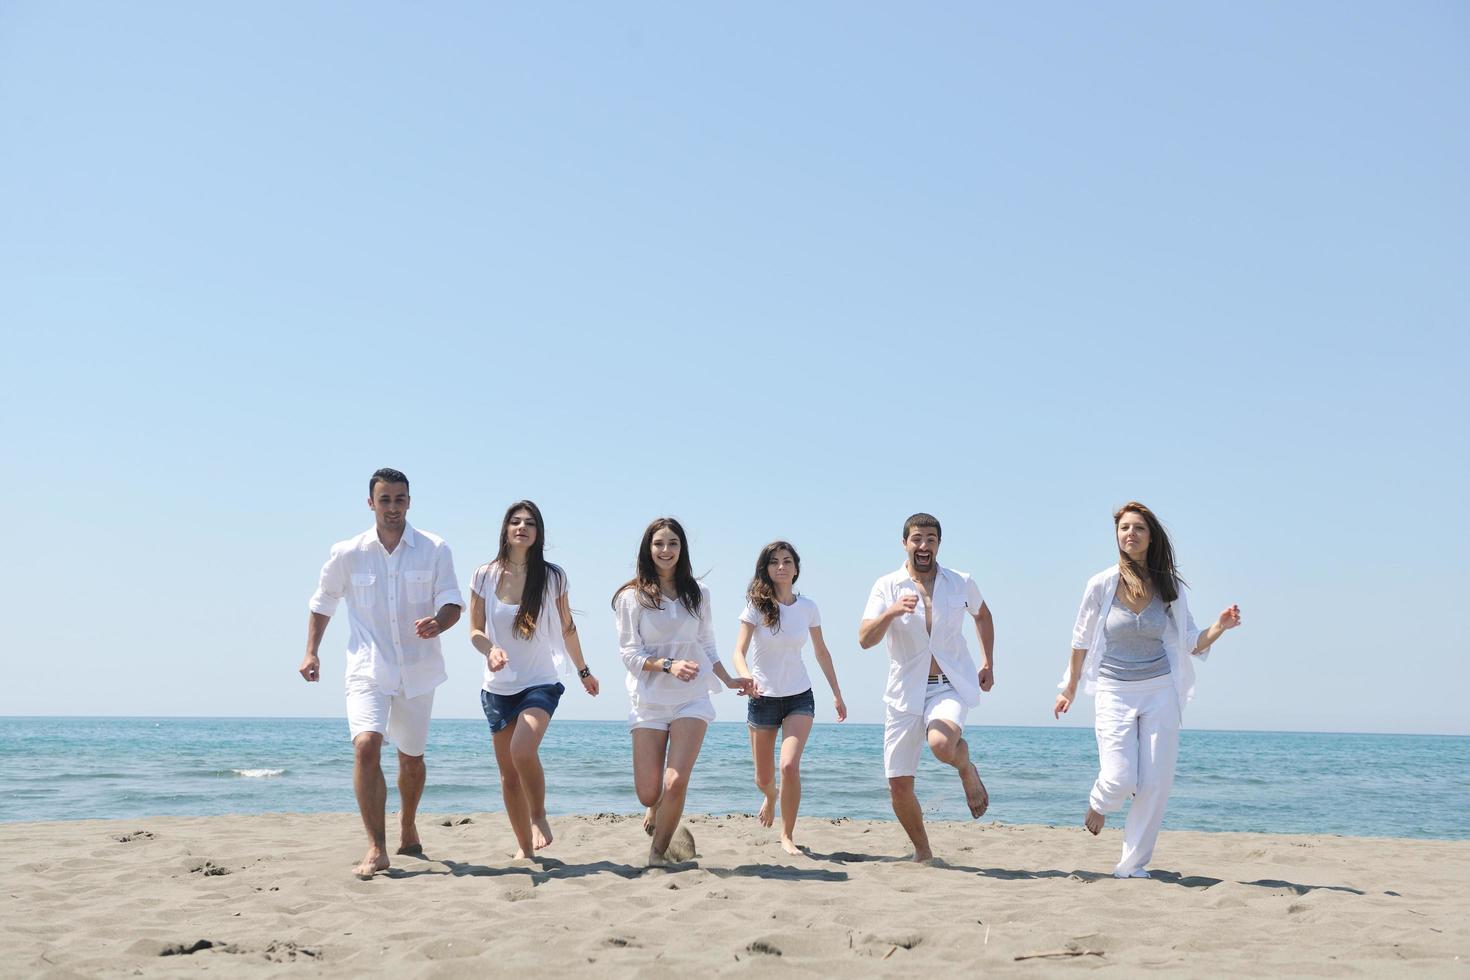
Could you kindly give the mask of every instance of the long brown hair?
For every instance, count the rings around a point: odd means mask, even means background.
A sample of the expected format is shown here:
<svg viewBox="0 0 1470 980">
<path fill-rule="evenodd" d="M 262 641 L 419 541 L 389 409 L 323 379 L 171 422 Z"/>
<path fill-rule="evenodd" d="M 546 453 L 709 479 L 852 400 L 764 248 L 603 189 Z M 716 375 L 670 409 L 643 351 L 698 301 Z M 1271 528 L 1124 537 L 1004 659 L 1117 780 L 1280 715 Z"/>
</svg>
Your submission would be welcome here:
<svg viewBox="0 0 1470 980">
<path fill-rule="evenodd" d="M 758 556 L 754 574 L 746 593 L 747 602 L 761 615 L 767 628 L 773 632 L 778 632 L 780 628 L 780 612 L 774 583 L 770 577 L 767 565 L 776 552 L 783 549 L 790 553 L 795 564 L 795 574 L 792 580 L 793 586 L 800 575 L 800 558 L 794 546 L 783 540 L 776 540 L 763 547 Z"/>
<path fill-rule="evenodd" d="M 1119 548 L 1119 567 L 1122 584 L 1126 595 L 1140 601 L 1148 592 L 1147 581 L 1165 602 L 1171 603 L 1177 600 L 1180 586 L 1186 584 L 1178 572 L 1173 549 L 1163 524 L 1151 510 L 1138 501 L 1130 501 L 1114 512 L 1115 533 L 1123 515 L 1132 512 L 1142 517 L 1149 530 L 1149 542 L 1143 566 L 1136 562 Z"/>
<path fill-rule="evenodd" d="M 565 574 L 559 566 L 544 560 L 545 526 L 541 512 L 535 503 L 529 500 L 520 500 L 510 505 L 505 513 L 500 530 L 498 552 L 495 560 L 499 566 L 499 574 L 503 575 L 510 555 L 508 536 L 509 521 L 518 510 L 527 510 L 535 521 L 536 531 L 534 541 L 528 549 L 525 566 L 525 576 L 521 599 L 512 627 L 513 634 L 522 639 L 531 639 L 537 627 L 549 578 L 554 578 L 558 594 L 564 588 Z"/>
<path fill-rule="evenodd" d="M 675 590 L 679 601 L 690 614 L 698 618 L 701 593 L 699 582 L 693 574 L 686 534 L 680 523 L 672 517 L 660 517 L 651 522 L 643 534 L 636 563 L 636 574 L 615 591 L 612 601 L 614 608 L 619 595 L 626 590 L 634 589 L 640 604 L 646 608 L 659 609 L 663 608 L 663 597 L 659 584 L 659 575 L 651 554 L 651 542 L 657 530 L 666 529 L 672 531 L 680 540 L 680 553 L 674 570 Z"/>
</svg>

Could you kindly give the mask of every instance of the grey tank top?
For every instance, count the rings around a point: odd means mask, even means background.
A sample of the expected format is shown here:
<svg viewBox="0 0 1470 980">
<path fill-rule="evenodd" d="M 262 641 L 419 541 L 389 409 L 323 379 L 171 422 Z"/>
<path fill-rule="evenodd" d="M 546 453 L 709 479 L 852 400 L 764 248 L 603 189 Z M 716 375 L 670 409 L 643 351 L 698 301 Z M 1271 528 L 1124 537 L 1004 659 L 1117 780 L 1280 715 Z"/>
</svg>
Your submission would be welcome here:
<svg viewBox="0 0 1470 980">
<path fill-rule="evenodd" d="M 1170 667 L 1163 645 L 1163 638 L 1168 627 L 1166 607 L 1156 593 L 1141 614 L 1134 614 L 1116 595 L 1104 623 L 1106 646 L 1099 668 L 1099 676 L 1116 681 L 1143 681 L 1170 674 Z"/>
</svg>

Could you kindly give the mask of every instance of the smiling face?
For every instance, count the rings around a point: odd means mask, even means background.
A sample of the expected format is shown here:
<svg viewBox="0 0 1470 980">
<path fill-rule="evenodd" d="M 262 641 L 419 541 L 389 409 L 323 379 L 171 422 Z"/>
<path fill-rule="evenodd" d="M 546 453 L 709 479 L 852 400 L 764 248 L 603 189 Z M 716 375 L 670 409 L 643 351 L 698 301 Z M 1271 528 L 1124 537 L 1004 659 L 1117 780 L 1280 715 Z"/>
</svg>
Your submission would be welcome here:
<svg viewBox="0 0 1470 980">
<path fill-rule="evenodd" d="M 406 514 L 410 505 L 409 489 L 406 483 L 390 483 L 381 481 L 374 484 L 368 503 L 375 516 L 377 530 L 393 533 L 401 533 L 406 525 Z"/>
<path fill-rule="evenodd" d="M 1143 515 L 1135 511 L 1124 511 L 1117 522 L 1117 541 L 1119 550 L 1137 562 L 1143 562 L 1146 557 L 1151 538 L 1149 526 Z"/>
<path fill-rule="evenodd" d="M 682 542 L 678 534 L 670 528 L 662 527 L 655 531 L 650 542 L 649 552 L 655 568 L 661 578 L 673 578 L 682 550 Z"/>
<path fill-rule="evenodd" d="M 506 541 L 514 548 L 521 549 L 528 549 L 536 542 L 539 531 L 535 516 L 526 508 L 517 508 L 507 519 L 505 530 Z"/>
<path fill-rule="evenodd" d="M 913 525 L 903 543 L 907 554 L 910 568 L 915 574 L 928 574 L 935 569 L 940 540 L 938 529 L 932 526 Z"/>
<path fill-rule="evenodd" d="M 790 550 L 783 548 L 777 548 L 769 556 L 766 565 L 766 572 L 772 583 L 779 587 L 789 587 L 794 584 L 799 573 L 799 568 L 795 557 Z"/>
</svg>

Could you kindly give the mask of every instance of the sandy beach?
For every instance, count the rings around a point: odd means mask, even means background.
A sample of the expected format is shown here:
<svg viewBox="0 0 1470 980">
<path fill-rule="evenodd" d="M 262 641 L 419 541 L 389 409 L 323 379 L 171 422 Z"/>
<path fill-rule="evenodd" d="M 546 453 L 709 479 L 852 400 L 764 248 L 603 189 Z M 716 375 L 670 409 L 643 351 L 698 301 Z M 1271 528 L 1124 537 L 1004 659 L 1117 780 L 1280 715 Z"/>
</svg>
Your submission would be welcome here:
<svg viewBox="0 0 1470 980">
<path fill-rule="evenodd" d="M 611 814 L 557 818 L 557 839 L 539 861 L 513 861 L 502 814 L 472 813 L 424 817 L 425 858 L 395 858 L 394 869 L 368 882 L 348 874 L 361 849 L 355 814 L 291 814 L 0 824 L 7 864 L 0 971 L 4 976 L 184 975 L 205 968 L 222 973 L 450 977 L 533 972 L 537 977 L 737 975 L 896 975 L 906 971 L 994 971 L 1033 976 L 1098 968 L 1204 975 L 1223 971 L 1315 976 L 1470 973 L 1470 842 L 1164 832 L 1151 881 L 1116 881 L 1108 874 L 1120 843 L 1114 828 L 1095 841 L 1080 829 L 947 823 L 930 826 L 938 862 L 928 868 L 907 862 L 901 829 L 893 822 L 810 819 L 798 827 L 809 854 L 793 859 L 748 815 L 690 817 L 699 856 L 674 870 L 642 870 L 646 840 L 635 817 Z"/>
</svg>

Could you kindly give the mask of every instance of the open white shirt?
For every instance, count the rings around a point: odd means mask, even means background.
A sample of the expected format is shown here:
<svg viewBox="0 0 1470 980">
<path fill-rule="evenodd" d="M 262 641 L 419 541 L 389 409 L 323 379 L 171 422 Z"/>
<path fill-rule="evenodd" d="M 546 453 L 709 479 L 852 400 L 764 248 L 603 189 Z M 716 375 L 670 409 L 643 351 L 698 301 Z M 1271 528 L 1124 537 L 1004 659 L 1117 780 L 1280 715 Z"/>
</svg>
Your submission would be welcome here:
<svg viewBox="0 0 1470 980">
<path fill-rule="evenodd" d="M 720 663 L 711 620 L 709 590 L 702 585 L 698 617 L 692 616 L 679 600 L 662 597 L 660 608 L 647 608 L 641 604 L 635 588 L 624 589 L 616 598 L 615 616 L 619 637 L 619 654 L 628 670 L 627 689 L 631 697 L 646 704 L 681 705 L 724 688 L 712 668 Z M 682 681 L 670 673 L 644 670 L 644 665 L 649 658 L 693 661 L 700 665 L 700 672 L 693 681 Z"/>
<path fill-rule="evenodd" d="M 1086 586 L 1073 631 L 1072 649 L 1087 650 L 1082 669 L 1083 690 L 1090 695 L 1096 692 L 1101 661 L 1106 648 L 1106 631 L 1103 627 L 1107 612 L 1112 606 L 1120 577 L 1120 569 L 1115 565 L 1093 576 Z M 1181 712 L 1195 694 L 1195 676 L 1193 661 L 1207 659 L 1208 651 L 1194 653 L 1200 633 L 1188 608 L 1184 587 L 1180 586 L 1177 599 L 1165 605 L 1168 621 L 1163 643 Z M 1064 691 L 1070 680 L 1070 662 L 1057 686 Z"/>
<path fill-rule="evenodd" d="M 961 702 L 969 709 L 978 705 L 980 694 L 978 674 L 965 637 L 984 601 L 977 583 L 966 573 L 939 567 L 932 590 L 931 607 L 932 628 L 926 632 L 923 596 L 905 565 L 876 581 L 862 618 L 866 620 L 878 619 L 905 593 L 918 596 L 917 609 L 890 622 L 885 638 L 890 661 L 884 701 L 897 712 L 919 713 L 923 711 L 931 656 L 939 665 Z"/>
<path fill-rule="evenodd" d="M 492 644 L 507 652 L 507 665 L 499 671 L 492 672 L 487 663 L 483 672 L 482 690 L 496 694 L 513 694 L 533 686 L 557 683 L 559 676 L 573 673 L 570 658 L 566 651 L 562 622 L 557 602 L 567 591 L 565 572 L 559 576 L 548 570 L 540 615 L 534 631 L 529 638 L 518 637 L 514 631 L 514 621 L 520 610 L 520 602 L 506 603 L 497 596 L 500 566 L 498 561 L 479 567 L 472 581 L 472 591 L 486 602 L 486 633 Z"/>
<path fill-rule="evenodd" d="M 309 602 L 310 611 L 331 617 L 341 599 L 346 597 L 350 632 L 347 650 L 346 677 L 367 679 L 382 693 L 416 697 L 432 691 L 447 678 L 438 637 L 423 639 L 415 635 L 415 620 L 434 615 L 444 605 L 463 605 L 448 546 L 437 536 L 406 526 L 401 541 L 391 554 L 383 547 L 374 528 L 334 545 L 321 573 L 319 585 Z"/>
</svg>

